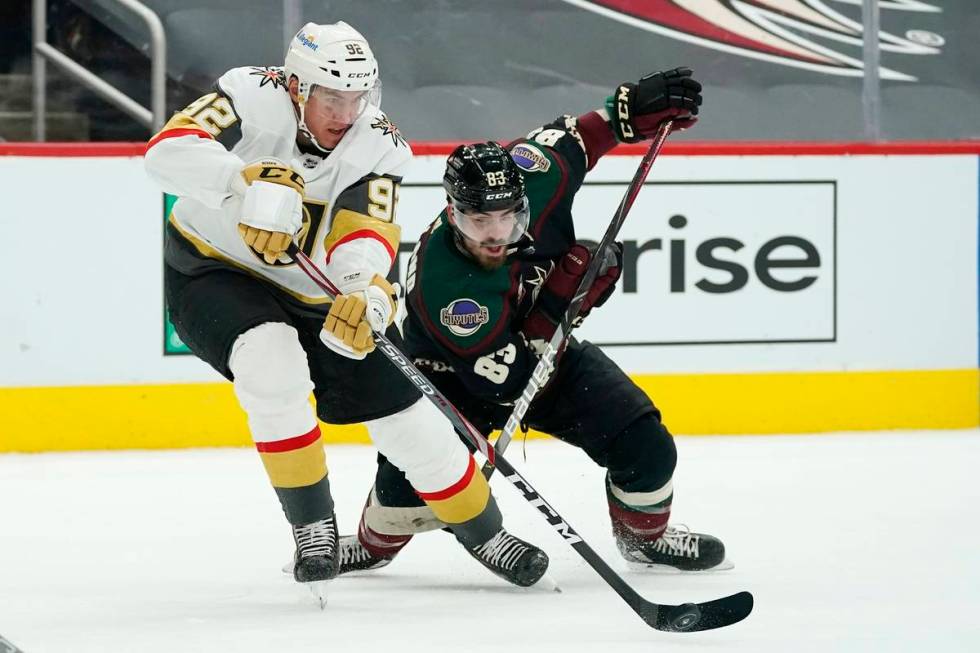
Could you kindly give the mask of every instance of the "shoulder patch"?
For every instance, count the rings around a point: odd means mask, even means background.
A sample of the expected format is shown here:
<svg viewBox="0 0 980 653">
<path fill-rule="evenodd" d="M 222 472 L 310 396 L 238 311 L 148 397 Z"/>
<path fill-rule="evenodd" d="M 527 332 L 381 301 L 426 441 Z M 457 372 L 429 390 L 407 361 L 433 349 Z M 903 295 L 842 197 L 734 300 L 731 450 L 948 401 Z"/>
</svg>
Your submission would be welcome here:
<svg viewBox="0 0 980 653">
<path fill-rule="evenodd" d="M 401 146 L 407 147 L 406 141 L 397 127 L 384 113 L 380 113 L 380 115 L 371 123 L 371 127 L 381 131 L 383 135 L 391 136 L 393 143 L 396 147 Z"/>
<path fill-rule="evenodd" d="M 270 84 L 276 89 L 287 86 L 284 69 L 280 67 L 256 67 L 250 67 L 249 75 L 258 77 L 258 82 L 260 88 Z"/>
<path fill-rule="evenodd" d="M 468 298 L 460 298 L 452 301 L 445 307 L 440 310 L 440 323 L 456 336 L 469 336 L 475 333 L 485 324 L 489 323 L 489 309 Z"/>
<path fill-rule="evenodd" d="M 527 143 L 518 143 L 510 152 L 512 158 L 518 167 L 528 172 L 547 172 L 551 166 L 551 162 L 539 149 L 532 145 Z"/>
</svg>

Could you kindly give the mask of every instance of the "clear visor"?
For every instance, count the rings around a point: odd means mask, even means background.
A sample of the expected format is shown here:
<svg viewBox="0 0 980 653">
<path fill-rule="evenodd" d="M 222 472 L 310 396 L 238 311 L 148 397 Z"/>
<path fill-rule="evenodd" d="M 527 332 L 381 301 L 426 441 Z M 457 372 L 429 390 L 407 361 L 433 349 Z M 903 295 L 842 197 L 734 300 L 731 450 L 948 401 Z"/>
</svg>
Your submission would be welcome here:
<svg viewBox="0 0 980 653">
<path fill-rule="evenodd" d="M 484 212 L 476 212 L 454 202 L 450 204 L 454 224 L 466 237 L 482 246 L 490 246 L 509 245 L 517 242 L 526 234 L 530 215 L 527 197 L 522 197 L 517 204 L 509 208 Z"/>
<path fill-rule="evenodd" d="M 312 86 L 305 109 L 305 115 L 319 121 L 327 121 L 336 123 L 351 124 L 361 115 L 369 105 L 380 106 L 380 80 L 373 88 L 367 91 L 344 91 L 317 85 Z"/>
</svg>

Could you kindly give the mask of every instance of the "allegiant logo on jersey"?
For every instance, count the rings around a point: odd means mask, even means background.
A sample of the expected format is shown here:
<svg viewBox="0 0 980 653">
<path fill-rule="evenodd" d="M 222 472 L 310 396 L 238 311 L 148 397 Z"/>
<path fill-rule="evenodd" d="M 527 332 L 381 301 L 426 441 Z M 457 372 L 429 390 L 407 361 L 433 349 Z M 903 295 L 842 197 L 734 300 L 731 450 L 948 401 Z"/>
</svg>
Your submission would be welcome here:
<svg viewBox="0 0 980 653">
<path fill-rule="evenodd" d="M 468 336 L 478 331 L 483 324 L 489 323 L 489 312 L 487 307 L 481 305 L 469 298 L 462 298 L 452 301 L 447 307 L 440 309 L 440 322 L 453 334 L 459 336 Z"/>
<path fill-rule="evenodd" d="M 525 142 L 514 147 L 510 153 L 512 158 L 517 165 L 522 169 L 529 172 L 547 172 L 551 164 L 550 160 L 539 150 L 535 147 Z"/>
<path fill-rule="evenodd" d="M 318 51 L 319 45 L 315 43 L 315 36 L 309 35 L 302 32 L 299 32 L 295 38 L 304 46 L 309 48 L 314 51 Z"/>
</svg>

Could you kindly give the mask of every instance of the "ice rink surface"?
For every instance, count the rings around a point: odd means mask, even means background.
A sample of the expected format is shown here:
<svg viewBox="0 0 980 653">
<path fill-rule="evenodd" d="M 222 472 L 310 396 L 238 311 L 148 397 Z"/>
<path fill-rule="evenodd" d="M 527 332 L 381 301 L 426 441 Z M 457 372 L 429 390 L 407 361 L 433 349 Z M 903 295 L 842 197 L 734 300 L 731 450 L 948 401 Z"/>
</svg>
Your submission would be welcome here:
<svg viewBox="0 0 980 653">
<path fill-rule="evenodd" d="M 756 609 L 746 621 L 726 629 L 694 634 L 662 634 L 646 626 L 500 476 L 492 482 L 510 530 L 541 545 L 552 558 L 551 573 L 564 592 L 513 589 L 472 561 L 446 532 L 419 535 L 388 569 L 331 582 L 328 608 L 321 612 L 307 592 L 278 570 L 292 555 L 291 536 L 255 451 L 238 449 L 0 456 L 0 634 L 27 652 L 282 652 L 585 651 L 633 652 L 700 651 L 792 652 L 809 651 L 980 651 L 980 430 L 803 436 L 679 438 L 673 521 L 722 537 L 736 569 L 712 574 L 654 574 L 627 570 L 610 536 L 600 470 L 576 449 L 553 441 L 537 441 L 513 443 L 508 457 L 591 545 L 645 597 L 660 602 L 703 601 L 745 589 L 755 593 Z M 328 446 L 328 463 L 343 531 L 352 532 L 373 475 L 373 449 L 360 446 Z"/>
</svg>

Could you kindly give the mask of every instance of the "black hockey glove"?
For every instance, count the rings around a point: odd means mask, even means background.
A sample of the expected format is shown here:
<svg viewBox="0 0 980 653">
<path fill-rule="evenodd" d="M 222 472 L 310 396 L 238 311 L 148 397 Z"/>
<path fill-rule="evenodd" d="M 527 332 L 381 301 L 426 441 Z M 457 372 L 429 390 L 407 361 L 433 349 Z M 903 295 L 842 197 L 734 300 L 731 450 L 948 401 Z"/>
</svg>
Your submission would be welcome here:
<svg viewBox="0 0 980 653">
<path fill-rule="evenodd" d="M 692 71 L 687 68 L 676 68 L 668 71 L 652 73 L 640 79 L 638 83 L 622 83 L 606 101 L 606 106 L 615 135 L 620 142 L 635 143 L 652 137 L 664 121 L 673 120 L 673 131 L 683 130 L 693 125 L 697 120 L 696 116 L 702 103 L 701 84 L 691 77 Z"/>
</svg>

